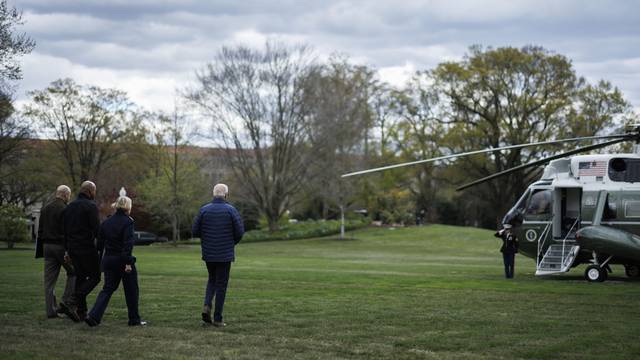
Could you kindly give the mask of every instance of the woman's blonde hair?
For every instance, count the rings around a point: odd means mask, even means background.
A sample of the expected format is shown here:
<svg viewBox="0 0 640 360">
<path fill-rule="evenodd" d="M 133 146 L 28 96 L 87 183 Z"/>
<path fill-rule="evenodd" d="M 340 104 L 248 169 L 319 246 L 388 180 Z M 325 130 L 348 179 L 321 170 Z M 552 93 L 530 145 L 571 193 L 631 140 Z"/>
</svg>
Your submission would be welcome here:
<svg viewBox="0 0 640 360">
<path fill-rule="evenodd" d="M 112 204 L 112 207 L 116 209 L 122 209 L 128 211 L 130 211 L 132 207 L 132 199 L 126 196 L 120 196 L 116 201 L 116 202 Z"/>
</svg>

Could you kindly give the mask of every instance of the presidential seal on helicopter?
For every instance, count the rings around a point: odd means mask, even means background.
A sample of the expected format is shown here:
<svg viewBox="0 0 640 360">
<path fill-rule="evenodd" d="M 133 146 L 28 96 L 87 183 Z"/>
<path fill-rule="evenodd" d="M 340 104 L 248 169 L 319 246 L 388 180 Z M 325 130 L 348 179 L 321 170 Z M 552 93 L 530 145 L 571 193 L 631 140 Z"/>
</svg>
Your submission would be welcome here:
<svg viewBox="0 0 640 360">
<path fill-rule="evenodd" d="M 584 273 L 587 280 L 593 282 L 601 282 L 606 280 L 612 264 L 622 264 L 628 277 L 640 277 L 640 124 L 628 127 L 624 134 L 584 137 L 514 145 L 449 155 L 354 172 L 342 176 L 348 177 L 382 171 L 395 168 L 483 153 L 528 147 L 571 142 L 605 140 L 600 142 L 548 157 L 503 171 L 459 187 L 459 191 L 529 167 L 546 165 L 539 180 L 531 184 L 502 220 L 502 228 L 515 233 L 519 241 L 519 253 L 536 260 L 536 275 L 540 276 L 564 273 L 581 264 L 588 264 Z M 635 141 L 636 153 L 577 155 L 626 141 Z"/>
</svg>

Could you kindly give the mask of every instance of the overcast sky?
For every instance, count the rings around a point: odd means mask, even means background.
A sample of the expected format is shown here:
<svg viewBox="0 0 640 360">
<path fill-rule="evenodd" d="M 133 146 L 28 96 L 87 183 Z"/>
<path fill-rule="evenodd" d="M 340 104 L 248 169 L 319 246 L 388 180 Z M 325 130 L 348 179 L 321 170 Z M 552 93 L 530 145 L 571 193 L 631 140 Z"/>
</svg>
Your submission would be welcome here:
<svg viewBox="0 0 640 360">
<path fill-rule="evenodd" d="M 430 69 L 442 61 L 460 59 L 472 44 L 497 47 L 508 46 L 539 45 L 571 58 L 578 74 L 592 81 L 606 79 L 618 86 L 636 109 L 640 111 L 640 1 L 607 0 L 593 1 L 547 0 L 525 1 L 471 0 L 429 1 L 378 0 L 374 1 L 308 1 L 280 0 L 274 1 L 145 0 L 8 0 L 23 11 L 26 25 L 21 28 L 37 41 L 36 49 L 23 59 L 24 80 L 20 83 L 19 100 L 23 101 L 28 90 L 45 88 L 51 81 L 64 77 L 71 77 L 80 83 L 118 88 L 127 91 L 133 101 L 151 110 L 172 110 L 177 89 L 182 89 L 194 80 L 194 71 L 206 64 L 223 45 L 240 44 L 262 46 L 268 37 L 286 42 L 311 44 L 321 58 L 336 52 L 348 55 L 356 62 L 370 65 L 380 70 L 383 79 L 399 86 L 415 70 Z"/>
</svg>

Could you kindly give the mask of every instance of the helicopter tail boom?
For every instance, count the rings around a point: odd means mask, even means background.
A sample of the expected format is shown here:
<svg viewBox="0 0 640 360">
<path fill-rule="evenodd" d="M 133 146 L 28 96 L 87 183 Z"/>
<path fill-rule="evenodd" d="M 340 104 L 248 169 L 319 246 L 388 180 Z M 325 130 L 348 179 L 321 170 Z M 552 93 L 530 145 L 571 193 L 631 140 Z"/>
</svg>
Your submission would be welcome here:
<svg viewBox="0 0 640 360">
<path fill-rule="evenodd" d="M 599 225 L 583 227 L 576 233 L 576 242 L 584 249 L 588 249 L 600 253 L 628 259 L 636 261 L 640 261 L 640 237 L 629 232 L 616 228 Z"/>
</svg>

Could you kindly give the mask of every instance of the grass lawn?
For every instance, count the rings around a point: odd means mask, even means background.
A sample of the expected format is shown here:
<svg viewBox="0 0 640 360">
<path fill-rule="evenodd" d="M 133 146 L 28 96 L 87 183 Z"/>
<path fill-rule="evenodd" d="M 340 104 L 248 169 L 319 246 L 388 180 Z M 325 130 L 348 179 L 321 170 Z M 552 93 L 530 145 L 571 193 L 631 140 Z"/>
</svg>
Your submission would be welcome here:
<svg viewBox="0 0 640 360">
<path fill-rule="evenodd" d="M 406 359 L 640 359 L 640 282 L 627 281 L 621 267 L 616 267 L 606 283 L 591 284 L 583 280 L 584 265 L 568 274 L 544 279 L 534 277 L 535 265 L 532 259 L 517 256 L 515 280 L 504 280 L 498 242 L 490 231 L 446 226 L 430 226 L 394 230 L 369 228 L 350 233 L 355 239 L 342 241 L 328 238 L 291 241 L 242 244 L 237 247 L 237 261 L 233 264 L 225 311 L 225 321 L 230 325 L 223 329 L 201 326 L 200 317 L 206 274 L 198 246 L 153 246 L 136 248 L 141 294 L 141 314 L 151 325 L 145 328 L 128 328 L 122 289 L 116 291 L 101 326 L 93 328 L 64 319 L 46 320 L 42 286 L 42 260 L 34 260 L 31 250 L 0 250 L 0 358 L 62 358 L 172 359 L 176 358 L 281 359 L 393 358 Z M 59 280 L 57 293 L 61 295 L 63 281 Z M 92 305 L 97 289 L 89 299 Z"/>
</svg>

